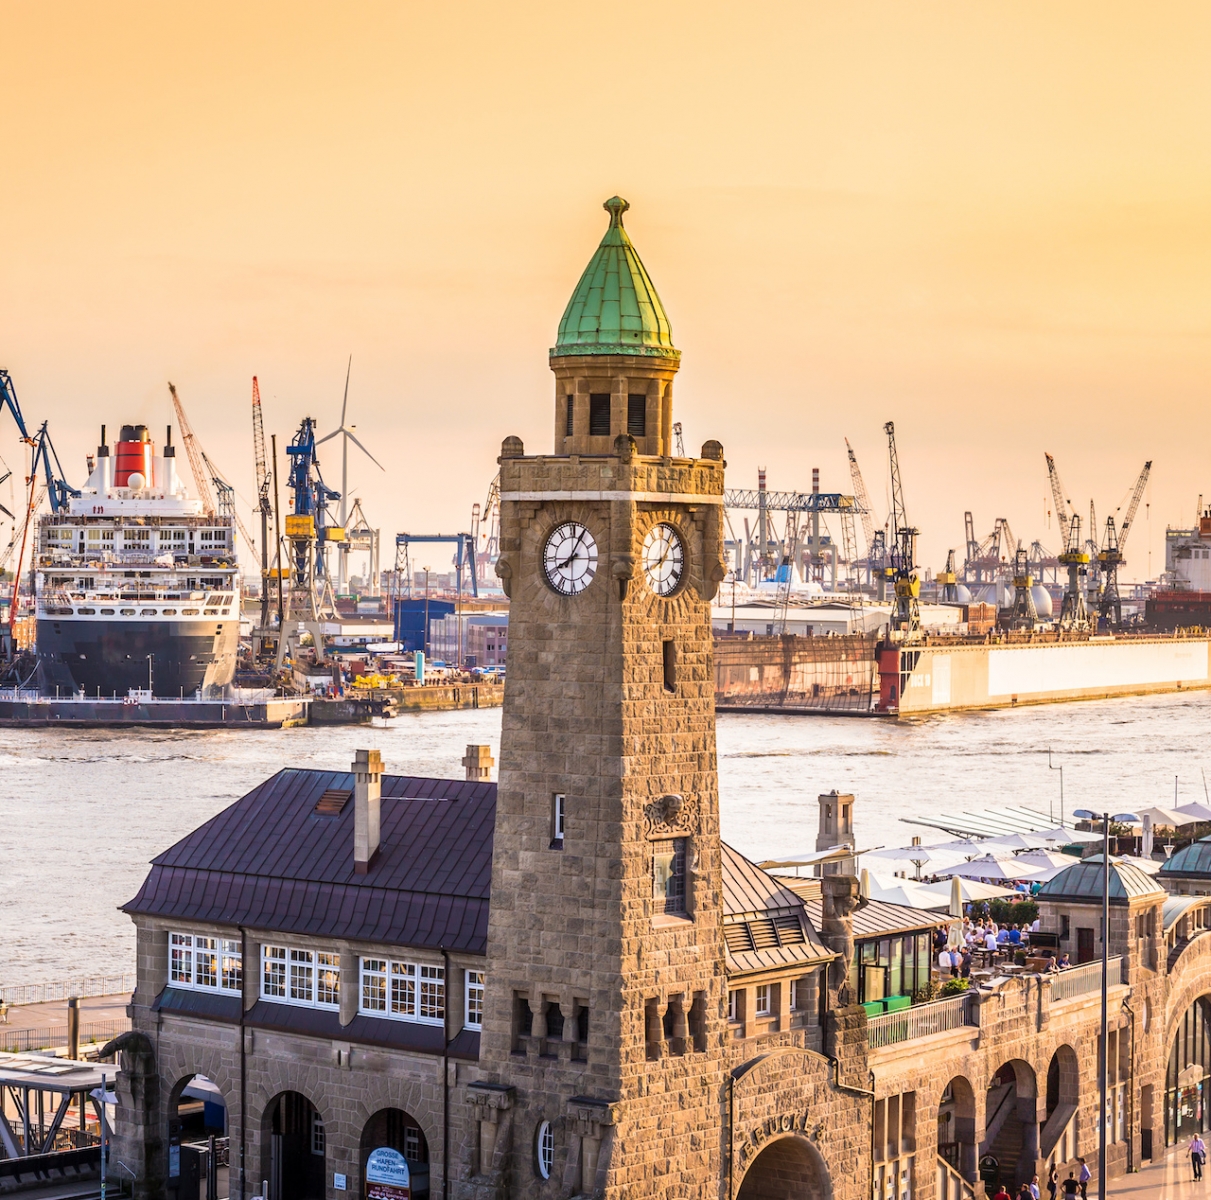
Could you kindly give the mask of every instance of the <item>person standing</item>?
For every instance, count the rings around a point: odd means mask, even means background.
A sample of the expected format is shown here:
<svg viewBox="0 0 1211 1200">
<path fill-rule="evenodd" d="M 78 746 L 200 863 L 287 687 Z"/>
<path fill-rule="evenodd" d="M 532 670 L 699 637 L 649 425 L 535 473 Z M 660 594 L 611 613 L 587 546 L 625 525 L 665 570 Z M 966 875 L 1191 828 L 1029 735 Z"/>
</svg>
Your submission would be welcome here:
<svg viewBox="0 0 1211 1200">
<path fill-rule="evenodd" d="M 1059 1168 L 1053 1163 L 1050 1167 L 1048 1172 L 1047 1185 L 1049 1200 L 1055 1200 L 1059 1186 Z"/>
<path fill-rule="evenodd" d="M 1085 1159 L 1082 1157 L 1078 1159 L 1081 1165 L 1077 1176 L 1082 1200 L 1087 1200 L 1087 1187 L 1092 1175 Z"/>
<path fill-rule="evenodd" d="M 1037 1174 L 1032 1176 L 1031 1182 L 1028 1186 L 1031 1200 L 1040 1200 L 1040 1194 L 1039 1179 Z"/>
<path fill-rule="evenodd" d="M 1200 1134 L 1196 1132 L 1190 1143 L 1189 1152 L 1193 1170 L 1193 1179 L 1201 1182 L 1203 1169 L 1206 1159 L 1206 1146 Z"/>
<path fill-rule="evenodd" d="M 1062 1182 L 1062 1188 L 1064 1200 L 1074 1200 L 1078 1194 L 1080 1186 L 1072 1171 L 1069 1171 L 1067 1178 Z"/>
</svg>

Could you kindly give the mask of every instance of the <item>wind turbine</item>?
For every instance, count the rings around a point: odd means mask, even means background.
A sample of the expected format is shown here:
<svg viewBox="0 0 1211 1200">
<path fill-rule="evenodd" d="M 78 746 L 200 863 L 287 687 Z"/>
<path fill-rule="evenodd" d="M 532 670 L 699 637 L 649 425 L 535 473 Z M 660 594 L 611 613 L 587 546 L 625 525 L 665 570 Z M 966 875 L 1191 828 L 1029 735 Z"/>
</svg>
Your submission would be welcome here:
<svg viewBox="0 0 1211 1200">
<path fill-rule="evenodd" d="M 341 418 L 339 427 L 331 433 L 317 440 L 317 446 L 339 435 L 342 435 L 342 465 L 340 511 L 340 518 L 342 533 L 345 529 L 348 517 L 348 481 L 347 477 L 348 459 L 348 445 L 351 440 L 380 470 L 386 470 L 356 437 L 352 431 L 357 426 L 346 426 L 346 417 L 351 361 L 350 355 L 342 405 Z M 343 540 L 339 546 L 337 591 L 341 594 L 345 593 L 347 586 L 347 545 Z"/>
</svg>

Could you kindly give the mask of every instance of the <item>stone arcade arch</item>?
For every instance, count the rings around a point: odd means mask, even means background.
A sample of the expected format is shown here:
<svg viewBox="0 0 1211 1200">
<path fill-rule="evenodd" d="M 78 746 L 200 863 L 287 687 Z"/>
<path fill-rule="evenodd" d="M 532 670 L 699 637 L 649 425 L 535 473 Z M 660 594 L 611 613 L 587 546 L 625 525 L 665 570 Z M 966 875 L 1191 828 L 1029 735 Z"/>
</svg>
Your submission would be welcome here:
<svg viewBox="0 0 1211 1200">
<path fill-rule="evenodd" d="M 985 1103 L 985 1136 L 981 1148 L 979 1171 L 988 1188 L 999 1182 L 1012 1189 L 1029 1178 L 1039 1150 L 1038 1098 L 1035 1071 L 1024 1060 L 1011 1060 L 1001 1065 L 991 1080 Z"/>
<path fill-rule="evenodd" d="M 1171 1145 L 1209 1128 L 1207 1108 L 1211 1100 L 1211 996 L 1199 996 L 1185 1011 L 1174 1029 L 1170 1042 L 1165 1087 L 1165 1145 Z"/>
<path fill-rule="evenodd" d="M 964 1076 L 955 1076 L 946 1086 L 939 1101 L 937 1128 L 937 1154 L 972 1184 L 977 1180 L 977 1154 L 975 1093 L 969 1081 Z"/>
<path fill-rule="evenodd" d="M 296 1091 L 283 1091 L 274 1096 L 265 1108 L 262 1123 L 262 1178 L 269 1181 L 268 1200 L 326 1200 L 326 1132 L 320 1113 L 307 1097 Z"/>
<path fill-rule="evenodd" d="M 419 1121 L 403 1110 L 394 1107 L 377 1110 L 367 1121 L 361 1134 L 360 1145 L 359 1171 L 363 1198 L 366 1194 L 365 1175 L 366 1162 L 371 1152 L 379 1147 L 397 1150 L 406 1159 L 413 1178 L 412 1191 L 414 1196 L 421 1197 L 428 1195 L 428 1173 L 429 1153 L 428 1142 Z"/>
<path fill-rule="evenodd" d="M 1055 1051 L 1049 1061 L 1045 1085 L 1043 1127 L 1040 1136 L 1039 1156 L 1050 1163 L 1061 1164 L 1074 1158 L 1077 1153 L 1075 1123 L 1074 1119 L 1080 1102 L 1080 1081 L 1079 1062 L 1074 1048 L 1063 1043 Z"/>
<path fill-rule="evenodd" d="M 831 1187 L 827 1171 L 816 1150 L 806 1138 L 798 1135 L 791 1135 L 771 1141 L 758 1153 L 745 1173 L 736 1200 L 831 1200 Z"/>
</svg>

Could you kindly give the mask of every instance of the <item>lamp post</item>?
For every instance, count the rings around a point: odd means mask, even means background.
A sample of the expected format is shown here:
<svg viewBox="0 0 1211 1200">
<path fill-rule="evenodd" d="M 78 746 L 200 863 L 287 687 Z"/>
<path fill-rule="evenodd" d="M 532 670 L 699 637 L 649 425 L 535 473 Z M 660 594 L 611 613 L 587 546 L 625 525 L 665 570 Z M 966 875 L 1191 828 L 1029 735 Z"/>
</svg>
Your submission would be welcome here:
<svg viewBox="0 0 1211 1200">
<path fill-rule="evenodd" d="M 1100 1112 L 1098 1158 L 1098 1199 L 1106 1199 L 1107 1120 L 1107 1073 L 1108 1013 L 1109 872 L 1109 830 L 1111 821 L 1136 824 L 1141 821 L 1136 813 L 1099 814 L 1087 809 L 1078 809 L 1073 812 L 1074 817 L 1091 821 L 1101 821 L 1103 826 L 1101 1004 L 1099 1042 L 1099 1065 L 1098 1072 Z"/>
</svg>

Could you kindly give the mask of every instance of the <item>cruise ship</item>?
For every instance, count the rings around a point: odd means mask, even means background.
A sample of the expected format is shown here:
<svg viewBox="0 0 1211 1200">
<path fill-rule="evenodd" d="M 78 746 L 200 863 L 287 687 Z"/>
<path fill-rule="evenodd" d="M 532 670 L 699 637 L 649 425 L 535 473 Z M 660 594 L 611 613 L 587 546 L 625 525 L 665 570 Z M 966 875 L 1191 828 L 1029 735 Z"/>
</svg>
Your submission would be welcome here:
<svg viewBox="0 0 1211 1200">
<path fill-rule="evenodd" d="M 124 425 L 112 455 L 102 426 L 101 442 L 86 485 L 61 510 L 39 519 L 35 556 L 36 643 L 40 685 L 46 693 L 89 697 L 221 699 L 232 681 L 238 653 L 240 590 L 233 515 L 208 513 L 202 501 L 191 497 L 178 474 L 169 426 L 162 453 L 157 454 L 146 425 Z"/>
</svg>

